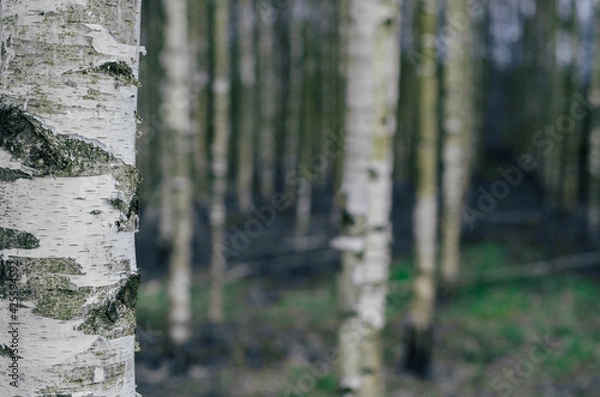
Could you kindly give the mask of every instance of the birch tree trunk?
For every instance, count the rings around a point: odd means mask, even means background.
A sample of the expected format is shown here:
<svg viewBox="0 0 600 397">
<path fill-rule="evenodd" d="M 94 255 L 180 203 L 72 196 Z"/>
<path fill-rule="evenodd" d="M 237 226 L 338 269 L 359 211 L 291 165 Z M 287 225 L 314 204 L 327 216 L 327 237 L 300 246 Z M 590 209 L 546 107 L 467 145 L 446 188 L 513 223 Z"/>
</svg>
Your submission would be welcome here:
<svg viewBox="0 0 600 397">
<path fill-rule="evenodd" d="M 208 317 L 210 321 L 217 324 L 223 322 L 223 295 L 226 260 L 223 249 L 225 241 L 225 226 L 226 216 L 225 197 L 227 189 L 228 150 L 228 143 L 230 130 L 229 117 L 229 97 L 230 87 L 229 64 L 229 31 L 228 27 L 229 15 L 229 0 L 214 0 L 214 55 L 215 61 L 213 81 L 213 93 L 215 104 L 215 110 L 214 135 L 212 145 L 212 199 L 210 213 L 211 239 L 211 287 L 208 311 Z"/>
<path fill-rule="evenodd" d="M 385 298 L 390 256 L 389 247 L 391 232 L 389 217 L 391 205 L 392 140 L 395 129 L 395 113 L 397 101 L 398 55 L 398 3 L 393 0 L 382 0 L 366 2 L 359 0 L 351 0 L 348 30 L 348 82 L 346 96 L 346 154 L 342 187 L 344 213 L 341 236 L 333 241 L 332 245 L 342 251 L 342 273 L 339 280 L 339 300 L 342 318 L 339 334 L 340 387 L 344 396 L 376 397 L 385 395 L 381 370 L 382 361 L 380 342 L 380 332 L 385 323 Z"/>
<path fill-rule="evenodd" d="M 595 54 L 593 68 L 591 92 L 589 98 L 593 108 L 591 117 L 591 129 L 589 141 L 589 172 L 588 201 L 589 205 L 588 210 L 588 234 L 589 240 L 592 245 L 598 245 L 600 238 L 600 4 L 596 3 L 596 12 L 595 25 Z"/>
<path fill-rule="evenodd" d="M 171 136 L 174 150 L 170 169 L 163 170 L 168 179 L 162 182 L 169 187 L 173 207 L 171 211 L 174 226 L 169 253 L 169 280 L 168 293 L 170 302 L 169 319 L 169 336 L 172 343 L 177 347 L 188 341 L 190 334 L 191 310 L 190 302 L 191 262 L 191 248 L 193 232 L 193 190 L 190 176 L 191 170 L 191 153 L 190 92 L 188 88 L 190 76 L 190 59 L 187 38 L 187 0 L 163 0 L 166 17 L 165 32 L 165 47 L 163 57 L 166 79 L 164 90 L 164 113 L 165 133 Z"/>
<path fill-rule="evenodd" d="M 134 251 L 134 233 L 137 227 L 137 187 L 140 178 L 135 168 L 136 105 L 141 1 L 110 3 L 102 1 L 32 1 L 1 0 L 0 5 L 0 197 L 0 285 L 0 316 L 1 340 L 12 352 L 0 355 L 0 395 L 135 396 L 134 364 L 135 302 L 139 282 Z"/>
<path fill-rule="evenodd" d="M 466 12 L 459 28 L 455 30 L 446 50 L 447 58 L 444 77 L 445 82 L 444 117 L 445 138 L 443 148 L 443 200 L 441 230 L 441 255 L 440 262 L 443 288 L 450 288 L 457 283 L 459 273 L 462 208 L 470 177 L 472 139 L 475 127 L 473 98 L 474 92 L 473 85 L 475 77 L 473 72 L 471 16 Z M 446 7 L 447 23 L 456 23 L 451 19 L 458 15 L 462 15 L 463 10 L 468 9 L 469 0 L 449 0 Z"/>
<path fill-rule="evenodd" d="M 239 153 L 237 178 L 238 177 L 237 189 L 239 206 L 241 211 L 246 213 L 250 212 L 253 203 L 252 192 L 252 184 L 254 172 L 254 164 L 253 160 L 255 127 L 254 118 L 253 100 L 254 86 L 256 82 L 255 75 L 255 58 L 253 44 L 254 15 L 251 0 L 240 0 L 237 4 L 238 9 L 240 64 L 239 68 L 241 84 L 241 110 L 240 114 L 241 120 L 239 131 L 238 153 Z"/>
<path fill-rule="evenodd" d="M 416 161 L 417 159 L 416 207 L 414 211 L 414 229 L 416 264 L 412 299 L 408 322 L 405 365 L 406 369 L 425 376 L 429 369 L 432 338 L 431 337 L 435 300 L 435 278 L 437 235 L 437 163 L 438 117 L 437 113 L 438 97 L 438 85 L 436 75 L 437 62 L 436 57 L 435 37 L 437 25 L 437 2 L 433 0 L 420 0 L 418 15 L 418 38 L 421 52 L 418 83 L 419 89 L 419 112 Z"/>
</svg>

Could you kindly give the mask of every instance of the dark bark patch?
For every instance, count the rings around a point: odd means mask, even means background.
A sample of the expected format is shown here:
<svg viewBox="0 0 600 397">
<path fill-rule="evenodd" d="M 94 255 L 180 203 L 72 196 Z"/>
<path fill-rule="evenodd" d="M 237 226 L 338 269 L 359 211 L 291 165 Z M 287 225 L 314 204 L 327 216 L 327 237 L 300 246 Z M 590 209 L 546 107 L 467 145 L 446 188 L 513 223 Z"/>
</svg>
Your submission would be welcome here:
<svg viewBox="0 0 600 397">
<path fill-rule="evenodd" d="M 28 174 L 20 170 L 11 169 L 5 168 L 0 168 L 0 182 L 13 182 L 19 179 L 31 179 L 31 175 Z"/>
<path fill-rule="evenodd" d="M 39 240 L 33 235 L 29 233 L 12 229 L 0 228 L 0 250 L 17 248 L 22 249 L 34 249 L 39 247 Z"/>
<path fill-rule="evenodd" d="M 41 177 L 45 176 L 66 177 L 102 175 L 111 172 L 111 165 L 118 162 L 111 154 L 92 144 L 65 136 L 54 134 L 43 126 L 38 120 L 16 107 L 0 107 L 0 147 L 22 162 L 26 166 L 36 171 L 36 176 Z"/>
<path fill-rule="evenodd" d="M 112 77 L 119 82 L 133 85 L 137 87 L 141 87 L 141 83 L 135 78 L 132 68 L 124 61 L 113 61 L 107 62 L 99 66 L 93 68 L 91 72 L 103 73 L 108 75 Z"/>
</svg>

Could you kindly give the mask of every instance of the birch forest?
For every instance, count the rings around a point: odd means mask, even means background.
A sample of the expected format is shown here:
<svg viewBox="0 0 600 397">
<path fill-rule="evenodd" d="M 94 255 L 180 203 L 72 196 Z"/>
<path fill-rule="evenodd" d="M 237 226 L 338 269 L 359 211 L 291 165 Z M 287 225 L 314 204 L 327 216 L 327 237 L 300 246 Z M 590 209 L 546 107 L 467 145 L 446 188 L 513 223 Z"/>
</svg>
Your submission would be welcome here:
<svg viewBox="0 0 600 397">
<path fill-rule="evenodd" d="M 600 396 L 600 0 L 0 0 L 0 397 L 391 397 Z"/>
</svg>

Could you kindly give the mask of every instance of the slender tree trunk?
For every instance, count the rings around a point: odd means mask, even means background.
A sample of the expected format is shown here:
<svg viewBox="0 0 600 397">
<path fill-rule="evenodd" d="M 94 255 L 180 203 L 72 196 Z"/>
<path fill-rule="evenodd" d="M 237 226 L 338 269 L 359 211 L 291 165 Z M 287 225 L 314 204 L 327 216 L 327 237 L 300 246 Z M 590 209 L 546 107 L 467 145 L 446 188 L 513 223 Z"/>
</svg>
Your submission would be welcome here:
<svg viewBox="0 0 600 397">
<path fill-rule="evenodd" d="M 275 99 L 276 69 L 274 53 L 274 29 L 273 18 L 268 17 L 261 20 L 259 24 L 258 39 L 258 64 L 260 71 L 260 78 L 258 82 L 260 87 L 261 119 L 261 126 L 259 134 L 259 163 L 260 183 L 261 193 L 264 201 L 269 202 L 275 191 L 274 181 L 275 175 L 275 122 L 276 106 Z M 260 0 L 255 0 L 256 15 L 260 15 Z"/>
<path fill-rule="evenodd" d="M 593 107 L 592 114 L 592 122 L 589 143 L 589 162 L 588 166 L 590 175 L 588 189 L 588 237 L 591 244 L 597 246 L 600 240 L 600 4 L 596 4 L 596 12 L 595 25 L 595 54 L 593 67 L 591 92 L 589 98 Z"/>
<path fill-rule="evenodd" d="M 290 97 L 288 103 L 289 107 L 286 134 L 286 157 L 287 161 L 286 170 L 286 181 L 285 191 L 286 195 L 291 201 L 295 201 L 298 189 L 297 178 L 299 170 L 299 147 L 301 120 L 302 88 L 302 63 L 304 58 L 303 49 L 302 25 L 304 10 L 304 2 L 301 0 L 292 2 L 291 7 L 289 23 L 290 51 Z"/>
<path fill-rule="evenodd" d="M 581 122 L 573 122 L 573 127 L 566 130 L 567 134 L 563 142 L 561 164 L 561 176 L 559 182 L 562 189 L 561 198 L 566 209 L 573 212 L 577 209 L 578 202 L 579 182 L 580 173 L 579 170 L 579 158 L 582 135 Z M 565 51 L 564 46 L 568 46 L 569 58 L 565 59 L 566 63 L 563 76 L 565 90 L 563 94 L 561 111 L 560 116 L 570 114 L 572 93 L 578 86 L 576 77 L 578 52 L 580 47 L 577 31 L 578 21 L 576 6 L 575 2 L 571 0 L 567 1 L 562 1 L 570 4 L 570 12 L 563 22 L 563 28 L 559 44 L 559 52 Z M 558 128 L 564 128 L 559 122 Z"/>
<path fill-rule="evenodd" d="M 155 165 L 162 157 L 161 139 L 163 130 L 161 116 L 162 96 L 163 69 L 160 60 L 160 55 L 163 48 L 164 25 L 163 16 L 163 5 L 161 1 L 148 2 L 144 1 L 142 5 L 142 37 L 145 44 L 147 54 L 142 59 L 140 63 L 140 81 L 144 81 L 143 88 L 145 98 L 139 102 L 138 112 L 144 120 L 139 127 L 139 138 L 136 145 L 139 172 L 144 175 L 145 183 L 141 184 L 140 191 L 140 200 L 146 203 L 150 207 L 160 209 L 162 168 Z"/>
<path fill-rule="evenodd" d="M 303 50 L 301 100 L 301 111 L 299 157 L 299 171 L 296 212 L 295 236 L 299 238 L 306 236 L 310 223 L 314 177 L 314 171 L 311 166 L 314 144 L 318 134 L 316 130 L 316 110 L 318 106 L 315 98 L 312 94 L 316 84 L 315 77 L 316 62 L 315 55 L 315 47 L 316 43 L 313 17 L 312 12 L 313 3 L 304 4 L 302 15 L 302 36 Z"/>
<path fill-rule="evenodd" d="M 224 253 L 226 212 L 225 197 L 227 189 L 228 150 L 228 143 L 230 130 L 229 117 L 229 99 L 230 85 L 229 62 L 229 33 L 228 29 L 229 13 L 229 0 L 214 0 L 214 54 L 215 64 L 213 80 L 213 95 L 215 103 L 214 125 L 215 130 L 212 145 L 212 199 L 210 213 L 211 239 L 211 262 L 210 266 L 211 278 L 211 287 L 208 311 L 208 320 L 216 324 L 223 322 L 223 295 L 226 260 Z"/>
<path fill-rule="evenodd" d="M 238 9 L 239 31 L 239 37 L 240 61 L 239 68 L 241 83 L 241 104 L 238 147 L 239 159 L 238 157 L 237 188 L 239 207 L 241 211 L 246 213 L 250 212 L 253 203 L 252 192 L 252 186 L 254 171 L 253 157 L 254 153 L 255 131 L 253 100 L 254 86 L 256 82 L 255 73 L 255 57 L 253 45 L 254 14 L 252 8 L 252 0 L 240 0 L 237 5 Z"/>
<path fill-rule="evenodd" d="M 391 229 L 389 218 L 391 203 L 391 174 L 393 163 L 391 144 L 395 127 L 395 113 L 397 101 L 398 56 L 398 5 L 396 1 L 384 0 L 365 2 L 361 0 L 351 0 L 348 30 L 348 83 L 346 95 L 346 155 L 342 188 L 344 212 L 341 236 L 332 242 L 334 246 L 342 251 L 342 273 L 339 280 L 339 298 L 342 320 L 339 332 L 340 387 L 344 396 L 378 397 L 384 395 L 384 383 L 382 377 L 382 354 L 380 344 L 380 332 L 385 323 L 385 298 L 390 255 L 389 248 Z"/>
<path fill-rule="evenodd" d="M 417 170 L 416 207 L 414 211 L 414 226 L 416 265 L 412 299 L 407 330 L 405 368 L 420 375 L 427 375 L 430 366 L 432 343 L 431 337 L 435 302 L 435 279 L 437 236 L 437 165 L 438 117 L 437 113 L 438 99 L 438 85 L 436 75 L 437 64 L 436 57 L 435 37 L 437 25 L 437 2 L 433 0 L 421 0 L 418 12 L 419 30 L 418 38 L 420 46 L 421 62 L 419 66 L 419 110 L 417 152 Z"/>
<path fill-rule="evenodd" d="M 172 199 L 173 237 L 169 254 L 169 280 L 168 293 L 170 302 L 169 319 L 169 338 L 176 347 L 186 343 L 190 335 L 191 310 L 190 301 L 191 263 L 191 247 L 193 232 L 193 193 L 190 175 L 191 169 L 191 153 L 190 92 L 188 88 L 190 73 L 190 54 L 187 38 L 187 0 L 164 0 L 164 7 L 166 15 L 164 61 L 165 59 L 166 83 L 164 89 L 164 114 L 165 132 L 170 135 L 173 142 L 172 168 L 165 170 L 168 179 L 162 183 L 168 184 Z"/>
<path fill-rule="evenodd" d="M 572 23 L 574 19 L 574 9 L 572 0 L 558 0 L 556 4 L 557 17 L 556 46 L 556 60 L 553 83 L 553 95 L 552 118 L 549 122 L 552 126 L 556 126 L 558 118 L 570 107 L 569 99 L 573 84 L 573 48 Z M 577 134 L 574 130 L 567 135 L 560 134 L 553 148 L 549 154 L 548 169 L 549 189 L 555 201 L 567 208 L 571 206 L 569 202 L 569 192 L 572 188 L 572 178 L 567 175 L 569 142 L 574 139 L 569 136 Z"/>
<path fill-rule="evenodd" d="M 472 141 L 475 125 L 474 119 L 473 88 L 474 80 L 472 50 L 472 33 L 470 16 L 466 14 L 460 27 L 448 42 L 447 53 L 447 60 L 444 77 L 445 82 L 444 117 L 445 138 L 443 149 L 443 199 L 441 233 L 441 250 L 440 265 L 444 288 L 451 288 L 458 281 L 460 258 L 460 238 L 462 214 L 462 208 L 470 177 Z M 463 10 L 467 9 L 469 4 L 468 0 L 449 0 L 446 7 L 447 20 L 449 24 L 456 15 L 462 15 Z"/>
<path fill-rule="evenodd" d="M 333 134 L 329 137 L 331 141 L 344 142 L 346 134 L 345 128 L 347 65 L 347 50 L 350 0 L 335 0 L 334 9 L 334 13 L 336 38 L 335 49 L 335 78 L 336 82 L 335 99 L 335 114 L 336 122 Z M 340 198 L 341 185 L 343 183 L 345 148 L 340 148 L 339 152 L 334 152 L 333 165 L 333 187 L 334 191 L 332 203 L 331 219 L 332 225 L 337 225 L 341 222 L 343 204 Z"/>
<path fill-rule="evenodd" d="M 191 54 L 194 58 L 191 64 L 190 74 L 194 89 L 191 93 L 190 102 L 192 109 L 192 123 L 191 130 L 193 154 L 192 159 L 195 202 L 206 204 L 209 189 L 210 171 L 208 137 L 209 124 L 208 126 L 209 114 L 208 103 L 210 95 L 209 84 L 209 28 L 206 22 L 208 10 L 208 0 L 188 0 L 189 13 L 188 20 L 188 40 Z"/>
<path fill-rule="evenodd" d="M 4 345 L 0 375 L 0 395 L 46 396 L 71 395 L 135 396 L 134 361 L 135 329 L 135 305 L 139 281 L 134 250 L 134 233 L 137 227 L 137 187 L 140 179 L 135 167 L 136 105 L 141 1 L 132 1 L 115 6 L 102 2 L 0 1 L 0 195 L 2 203 L 0 222 L 0 326 Z"/>
</svg>

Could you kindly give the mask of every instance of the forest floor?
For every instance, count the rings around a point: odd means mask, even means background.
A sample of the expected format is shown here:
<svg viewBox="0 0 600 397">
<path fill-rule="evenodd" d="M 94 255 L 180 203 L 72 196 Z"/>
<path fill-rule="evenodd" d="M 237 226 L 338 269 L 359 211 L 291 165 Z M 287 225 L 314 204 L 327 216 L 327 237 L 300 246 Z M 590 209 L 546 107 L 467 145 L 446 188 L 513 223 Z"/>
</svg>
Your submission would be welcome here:
<svg viewBox="0 0 600 397">
<path fill-rule="evenodd" d="M 388 324 L 383 333 L 387 396 L 600 396 L 600 306 L 598 302 L 600 282 L 596 269 L 494 285 L 464 287 L 449 301 L 440 304 L 434 336 L 435 341 L 434 360 L 431 379 L 422 380 L 401 372 L 403 322 L 407 311 L 408 295 L 391 293 L 387 309 Z M 194 336 L 185 350 L 185 366 L 170 357 L 166 342 L 168 304 L 165 284 L 155 280 L 142 283 L 138 308 L 138 331 L 141 348 L 136 363 L 138 390 L 144 397 L 222 396 L 275 397 L 300 396 L 337 396 L 334 369 L 330 358 L 336 355 L 335 275 L 330 273 L 307 279 L 292 286 L 264 277 L 233 281 L 226 288 L 226 323 L 218 329 L 206 325 L 208 290 L 205 275 L 196 277 L 193 290 Z M 536 248 L 515 250 L 510 243 L 477 242 L 468 244 L 463 255 L 463 269 L 480 271 L 529 263 L 543 258 Z M 391 281 L 410 282 L 412 268 L 410 255 L 394 260 L 390 277 Z"/>
</svg>

